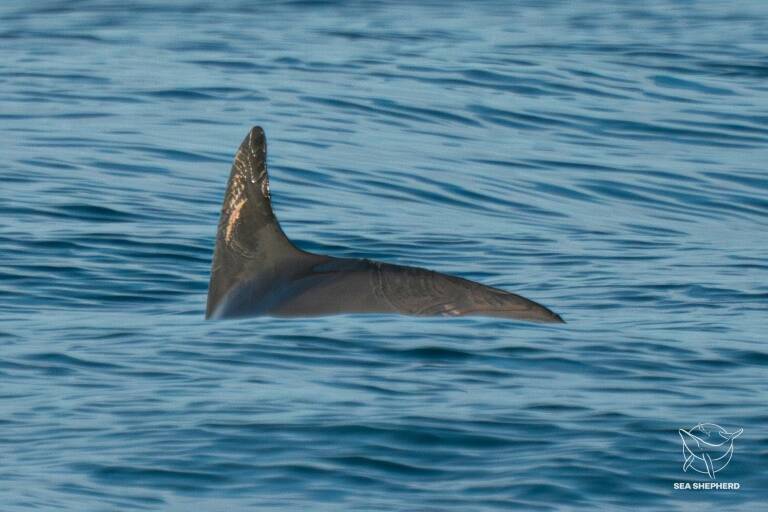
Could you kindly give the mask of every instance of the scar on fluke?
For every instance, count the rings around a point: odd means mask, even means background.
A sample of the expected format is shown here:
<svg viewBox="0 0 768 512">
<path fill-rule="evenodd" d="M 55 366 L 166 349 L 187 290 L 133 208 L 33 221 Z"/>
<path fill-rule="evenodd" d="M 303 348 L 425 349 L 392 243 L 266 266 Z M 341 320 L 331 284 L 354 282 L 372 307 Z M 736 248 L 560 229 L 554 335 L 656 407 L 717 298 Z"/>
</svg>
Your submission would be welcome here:
<svg viewBox="0 0 768 512">
<path fill-rule="evenodd" d="M 421 316 L 453 316 L 480 315 L 543 322 L 563 322 L 562 318 L 542 305 L 510 292 L 464 279 L 420 268 L 382 263 L 364 259 L 338 258 L 310 253 L 299 249 L 287 238 L 272 210 L 266 160 L 266 138 L 261 127 L 254 127 L 243 141 L 235 157 L 223 203 L 212 267 L 206 313 L 206 318 L 229 318 L 261 315 L 282 316 L 311 316 L 356 313 L 392 313 Z"/>
</svg>

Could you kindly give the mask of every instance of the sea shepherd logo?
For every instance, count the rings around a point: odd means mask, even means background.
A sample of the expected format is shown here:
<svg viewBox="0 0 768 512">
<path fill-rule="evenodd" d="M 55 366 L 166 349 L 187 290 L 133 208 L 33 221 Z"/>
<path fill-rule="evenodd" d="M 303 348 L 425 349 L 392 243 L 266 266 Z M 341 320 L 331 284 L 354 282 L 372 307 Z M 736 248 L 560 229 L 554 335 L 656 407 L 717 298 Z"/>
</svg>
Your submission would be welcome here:
<svg viewBox="0 0 768 512">
<path fill-rule="evenodd" d="M 742 428 L 729 432 L 719 425 L 711 423 L 701 423 L 689 429 L 679 429 L 683 452 L 683 471 L 687 472 L 691 470 L 706 475 L 712 480 L 716 480 L 716 474 L 726 468 L 730 462 L 734 451 L 734 440 L 744 432 Z M 737 490 L 741 487 L 739 483 L 689 482 L 675 482 L 674 489 L 680 489 L 707 490 L 711 489 L 726 490 Z"/>
</svg>

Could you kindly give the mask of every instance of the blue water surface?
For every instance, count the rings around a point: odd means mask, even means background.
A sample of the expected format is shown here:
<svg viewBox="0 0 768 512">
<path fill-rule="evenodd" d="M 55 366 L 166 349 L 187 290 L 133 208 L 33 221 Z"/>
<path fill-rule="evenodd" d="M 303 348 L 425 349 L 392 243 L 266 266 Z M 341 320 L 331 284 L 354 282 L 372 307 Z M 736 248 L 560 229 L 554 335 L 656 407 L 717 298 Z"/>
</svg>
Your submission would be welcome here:
<svg viewBox="0 0 768 512">
<path fill-rule="evenodd" d="M 0 511 L 238 511 L 757 510 L 768 502 L 768 262 L 768 1 L 687 1 L 353 2 L 331 1 L 53 1 L 0 3 Z M 271 195 L 283 228 L 302 248 L 320 253 L 423 266 L 518 292 L 552 308 L 569 322 L 554 327 L 487 318 L 429 319 L 377 315 L 205 322 L 203 316 L 216 224 L 233 153 L 251 125 L 263 125 L 270 140 Z M 708 476 L 684 471 L 679 430 L 701 422 L 745 429 L 717 482 L 739 482 L 736 491 L 675 491 L 674 482 L 709 482 Z"/>
</svg>

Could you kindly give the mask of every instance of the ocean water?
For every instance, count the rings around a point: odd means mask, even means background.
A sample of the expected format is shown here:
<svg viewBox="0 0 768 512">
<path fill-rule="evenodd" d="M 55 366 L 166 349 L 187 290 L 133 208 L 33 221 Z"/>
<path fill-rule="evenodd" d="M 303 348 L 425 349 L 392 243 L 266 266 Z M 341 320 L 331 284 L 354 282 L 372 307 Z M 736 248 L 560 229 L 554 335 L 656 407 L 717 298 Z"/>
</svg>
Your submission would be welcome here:
<svg viewBox="0 0 768 512">
<path fill-rule="evenodd" d="M 0 3 L 0 511 L 224 510 L 237 511 L 757 510 L 768 501 L 768 262 L 768 3 L 762 1 L 538 2 L 176 2 L 60 1 Z M 569 323 L 558 327 L 484 318 L 416 318 L 376 315 L 205 322 L 203 315 L 217 219 L 233 153 L 253 124 L 267 131 L 273 205 L 288 235 L 308 251 L 429 267 L 521 293 L 558 311 Z M 701 421 L 745 431 L 735 442 L 732 460 L 714 481 L 739 483 L 739 490 L 674 490 L 674 482 L 708 482 L 710 477 L 684 469 L 679 431 Z"/>
</svg>

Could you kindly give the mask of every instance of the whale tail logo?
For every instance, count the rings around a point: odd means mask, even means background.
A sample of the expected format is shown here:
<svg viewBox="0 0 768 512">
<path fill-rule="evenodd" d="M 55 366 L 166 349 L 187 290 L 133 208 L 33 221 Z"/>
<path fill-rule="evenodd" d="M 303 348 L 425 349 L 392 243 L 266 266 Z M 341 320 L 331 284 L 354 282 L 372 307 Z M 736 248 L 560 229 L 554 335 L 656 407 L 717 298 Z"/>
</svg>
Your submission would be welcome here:
<svg viewBox="0 0 768 512">
<path fill-rule="evenodd" d="M 716 479 L 715 475 L 729 464 L 733 454 L 734 446 L 734 440 L 743 433 L 743 429 L 739 428 L 730 433 L 722 427 L 712 423 L 700 423 L 689 429 L 678 429 L 682 441 L 684 462 L 683 469 L 686 473 L 689 469 L 707 475 L 712 479 Z"/>
</svg>

